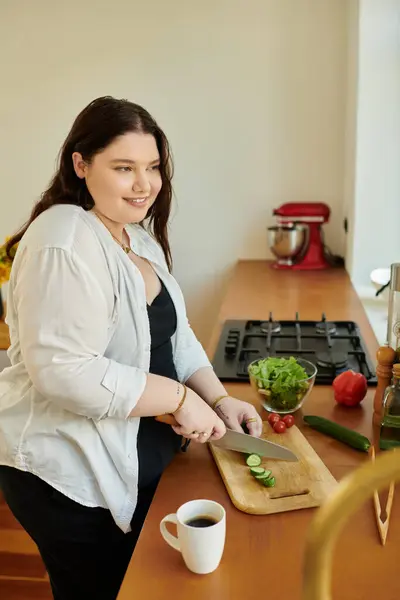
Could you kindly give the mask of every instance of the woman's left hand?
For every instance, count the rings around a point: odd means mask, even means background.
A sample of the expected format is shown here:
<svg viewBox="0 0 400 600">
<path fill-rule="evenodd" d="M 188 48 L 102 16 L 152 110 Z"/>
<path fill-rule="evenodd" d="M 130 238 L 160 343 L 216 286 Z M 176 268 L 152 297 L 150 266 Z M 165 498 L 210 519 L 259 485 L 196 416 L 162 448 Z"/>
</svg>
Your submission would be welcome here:
<svg viewBox="0 0 400 600">
<path fill-rule="evenodd" d="M 217 405 L 215 409 L 218 415 L 229 429 L 243 433 L 242 425 L 246 424 L 249 434 L 260 438 L 262 431 L 262 419 L 253 405 L 229 396 L 222 399 Z"/>
</svg>

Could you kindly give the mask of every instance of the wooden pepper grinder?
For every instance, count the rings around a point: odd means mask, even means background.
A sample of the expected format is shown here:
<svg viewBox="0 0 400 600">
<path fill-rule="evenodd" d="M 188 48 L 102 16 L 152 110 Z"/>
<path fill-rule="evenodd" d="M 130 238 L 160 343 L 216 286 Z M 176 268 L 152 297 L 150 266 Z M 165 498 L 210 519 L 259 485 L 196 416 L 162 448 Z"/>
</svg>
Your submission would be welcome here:
<svg viewBox="0 0 400 600">
<path fill-rule="evenodd" d="M 381 425 L 383 399 L 386 388 L 390 385 L 392 377 L 393 366 L 396 360 L 397 355 L 394 349 L 388 345 L 384 345 L 377 350 L 377 357 L 378 365 L 376 369 L 376 373 L 378 381 L 374 397 L 374 404 L 373 423 L 376 425 Z"/>
<path fill-rule="evenodd" d="M 400 338 L 400 263 L 394 263 L 391 265 L 389 295 L 388 312 L 387 331 L 386 342 L 384 346 L 380 347 L 377 353 L 377 359 L 378 365 L 376 371 L 378 382 L 374 398 L 374 406 L 373 423 L 377 425 L 381 423 L 383 399 L 386 387 L 391 383 L 393 369 L 393 365 L 398 359 L 396 350 L 399 348 Z"/>
</svg>

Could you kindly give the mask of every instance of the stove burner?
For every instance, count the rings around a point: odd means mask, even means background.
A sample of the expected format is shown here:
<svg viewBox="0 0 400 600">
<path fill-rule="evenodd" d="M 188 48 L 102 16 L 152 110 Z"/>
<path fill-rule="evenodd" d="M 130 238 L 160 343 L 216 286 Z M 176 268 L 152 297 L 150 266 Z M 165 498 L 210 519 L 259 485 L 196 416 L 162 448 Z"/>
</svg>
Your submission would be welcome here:
<svg viewBox="0 0 400 600">
<path fill-rule="evenodd" d="M 316 354 L 317 361 L 317 365 L 321 367 L 335 367 L 337 370 L 347 365 L 348 356 L 346 353 L 331 351 L 333 352 L 320 352 Z"/>
<path fill-rule="evenodd" d="M 281 330 L 281 325 L 280 323 L 275 321 L 269 320 L 270 321 L 265 321 L 260 323 L 260 331 L 263 333 L 268 334 L 269 332 L 274 333 L 279 333 Z"/>
<path fill-rule="evenodd" d="M 278 320 L 279 315 L 274 316 L 272 312 L 257 320 L 228 320 L 224 323 L 213 360 L 214 369 L 220 381 L 242 382 L 249 381 L 248 364 L 253 361 L 270 356 L 283 357 L 301 357 L 315 364 L 318 368 L 315 385 L 330 385 L 338 374 L 348 369 L 364 374 L 369 385 L 377 386 L 377 378 L 374 364 L 370 356 L 357 323 L 350 321 L 329 321 L 323 312 L 318 321 L 300 320 L 299 315 L 295 314 L 295 320 Z M 332 322 L 337 332 L 332 336 L 317 331 L 321 324 L 330 331 Z"/>
<path fill-rule="evenodd" d="M 316 324 L 316 332 L 319 334 L 325 334 L 332 335 L 336 333 L 337 331 L 336 325 L 334 323 L 325 321 L 321 321 Z"/>
</svg>

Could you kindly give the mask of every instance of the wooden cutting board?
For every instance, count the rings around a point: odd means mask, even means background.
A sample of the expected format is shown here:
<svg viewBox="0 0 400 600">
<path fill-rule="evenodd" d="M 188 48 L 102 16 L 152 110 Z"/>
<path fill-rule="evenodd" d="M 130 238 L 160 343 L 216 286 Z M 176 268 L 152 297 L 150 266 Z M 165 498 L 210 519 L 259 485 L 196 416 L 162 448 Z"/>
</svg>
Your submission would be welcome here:
<svg viewBox="0 0 400 600">
<path fill-rule="evenodd" d="M 304 436 L 295 425 L 283 434 L 276 434 L 268 423 L 264 421 L 262 438 L 287 447 L 293 451 L 299 459 L 297 463 L 263 458 L 261 465 L 266 469 L 270 469 L 276 480 L 276 485 L 272 488 L 265 487 L 250 474 L 250 470 L 245 461 L 245 454 L 220 448 L 210 443 L 209 446 L 233 504 L 240 510 L 247 513 L 262 515 L 320 506 L 327 499 L 338 484 L 335 479 Z"/>
</svg>

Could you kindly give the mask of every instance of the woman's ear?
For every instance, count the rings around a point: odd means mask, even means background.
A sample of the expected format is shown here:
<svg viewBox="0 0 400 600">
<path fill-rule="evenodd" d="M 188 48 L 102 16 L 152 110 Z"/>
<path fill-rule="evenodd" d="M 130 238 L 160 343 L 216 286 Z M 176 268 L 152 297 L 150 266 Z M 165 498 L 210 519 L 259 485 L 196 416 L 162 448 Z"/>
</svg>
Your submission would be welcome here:
<svg viewBox="0 0 400 600">
<path fill-rule="evenodd" d="M 74 152 L 72 155 L 72 159 L 75 172 L 78 177 L 82 179 L 85 178 L 87 171 L 87 164 L 84 160 L 80 152 Z"/>
</svg>

